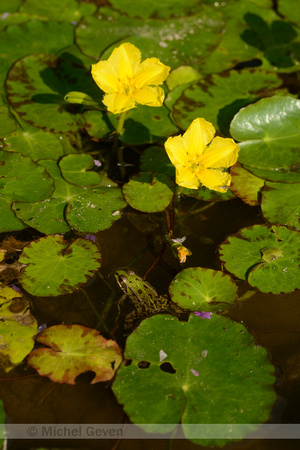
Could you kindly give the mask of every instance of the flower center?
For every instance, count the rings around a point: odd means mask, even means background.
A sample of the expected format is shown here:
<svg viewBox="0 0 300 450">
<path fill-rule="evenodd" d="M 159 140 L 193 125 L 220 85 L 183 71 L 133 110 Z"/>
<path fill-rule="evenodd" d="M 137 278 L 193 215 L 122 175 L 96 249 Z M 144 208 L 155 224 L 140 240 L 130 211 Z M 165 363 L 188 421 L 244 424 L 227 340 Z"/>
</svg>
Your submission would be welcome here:
<svg viewBox="0 0 300 450">
<path fill-rule="evenodd" d="M 136 87 L 133 82 L 132 79 L 127 78 L 124 82 L 124 80 L 120 80 L 120 87 L 119 91 L 122 92 L 125 96 L 129 97 L 136 91 Z"/>
</svg>

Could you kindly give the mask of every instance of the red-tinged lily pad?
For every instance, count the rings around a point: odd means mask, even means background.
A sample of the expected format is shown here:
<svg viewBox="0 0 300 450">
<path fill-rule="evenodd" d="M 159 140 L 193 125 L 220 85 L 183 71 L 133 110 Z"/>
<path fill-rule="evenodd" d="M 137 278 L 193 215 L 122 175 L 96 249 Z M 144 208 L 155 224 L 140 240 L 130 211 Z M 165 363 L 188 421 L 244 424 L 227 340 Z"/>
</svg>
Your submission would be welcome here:
<svg viewBox="0 0 300 450">
<path fill-rule="evenodd" d="M 247 205 L 254 206 L 259 204 L 258 195 L 260 191 L 264 185 L 264 180 L 257 177 L 247 170 L 242 167 L 238 162 L 234 167 L 231 168 L 231 173 L 232 179 L 230 189 L 235 195 L 243 200 Z"/>
<path fill-rule="evenodd" d="M 91 384 L 110 380 L 114 375 L 116 370 L 121 363 L 122 359 L 122 350 L 114 340 L 106 340 L 97 330 L 88 328 L 80 325 L 57 325 L 48 328 L 39 334 L 37 338 L 38 342 L 49 347 L 46 348 L 39 348 L 30 353 L 28 360 L 28 364 L 37 370 L 40 375 L 49 377 L 53 381 L 59 383 L 75 384 L 75 380 L 77 376 L 88 371 L 92 371 L 96 374 Z"/>
</svg>

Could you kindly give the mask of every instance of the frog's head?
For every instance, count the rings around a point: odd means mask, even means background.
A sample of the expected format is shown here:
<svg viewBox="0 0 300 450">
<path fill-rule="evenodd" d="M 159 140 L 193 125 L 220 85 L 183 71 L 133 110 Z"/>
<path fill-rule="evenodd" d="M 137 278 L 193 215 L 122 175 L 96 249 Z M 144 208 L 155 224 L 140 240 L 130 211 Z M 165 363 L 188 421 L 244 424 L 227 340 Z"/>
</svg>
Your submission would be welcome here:
<svg viewBox="0 0 300 450">
<path fill-rule="evenodd" d="M 131 277 L 135 276 L 135 273 L 133 271 L 117 270 L 113 274 L 117 283 L 124 293 L 130 294 L 129 293 L 128 285 L 128 281 Z"/>
</svg>

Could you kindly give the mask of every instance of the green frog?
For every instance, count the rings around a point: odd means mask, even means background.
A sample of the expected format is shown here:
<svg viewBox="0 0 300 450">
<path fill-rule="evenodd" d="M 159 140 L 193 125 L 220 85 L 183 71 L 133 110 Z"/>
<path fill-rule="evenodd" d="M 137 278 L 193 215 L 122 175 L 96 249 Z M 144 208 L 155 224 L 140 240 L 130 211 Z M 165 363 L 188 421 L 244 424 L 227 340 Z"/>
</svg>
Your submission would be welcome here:
<svg viewBox="0 0 300 450">
<path fill-rule="evenodd" d="M 169 304 L 168 298 L 164 296 L 159 296 L 154 288 L 149 283 L 144 280 L 133 271 L 117 270 L 114 274 L 117 283 L 124 293 L 125 294 L 121 299 L 122 302 L 125 297 L 129 297 L 135 308 L 133 312 L 126 316 L 125 324 L 125 328 L 130 328 L 134 320 L 135 320 L 164 311 L 168 308 Z"/>
</svg>

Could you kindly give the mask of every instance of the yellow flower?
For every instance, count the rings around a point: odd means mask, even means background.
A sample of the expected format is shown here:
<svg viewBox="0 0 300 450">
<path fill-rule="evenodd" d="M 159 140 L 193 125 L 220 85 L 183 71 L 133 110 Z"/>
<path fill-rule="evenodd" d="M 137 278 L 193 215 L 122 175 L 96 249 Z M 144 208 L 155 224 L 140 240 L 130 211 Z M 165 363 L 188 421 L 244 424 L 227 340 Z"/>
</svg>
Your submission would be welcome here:
<svg viewBox="0 0 300 450">
<path fill-rule="evenodd" d="M 131 109 L 135 107 L 137 103 L 150 106 L 160 107 L 164 100 L 164 93 L 163 89 L 157 86 L 165 81 L 170 71 L 170 67 L 164 65 L 156 58 L 149 58 L 141 62 L 141 54 L 140 50 L 130 43 L 125 43 L 114 49 L 110 57 L 106 61 L 102 61 L 92 65 L 92 75 L 95 82 L 106 94 L 104 97 L 103 102 L 112 113 L 118 114 Z"/>
<path fill-rule="evenodd" d="M 180 186 L 192 189 L 198 189 L 201 184 L 208 188 L 222 193 L 226 192 L 230 185 L 231 180 L 231 176 L 226 169 L 235 164 L 238 157 L 239 147 L 233 140 L 228 138 L 214 137 L 215 133 L 215 129 L 212 124 L 201 118 L 197 118 L 192 123 L 186 132 L 182 136 L 170 137 L 165 144 L 165 148 L 170 160 L 176 169 L 176 183 Z"/>
</svg>

